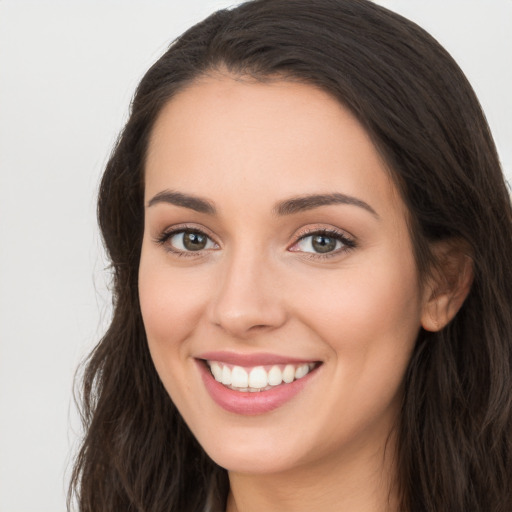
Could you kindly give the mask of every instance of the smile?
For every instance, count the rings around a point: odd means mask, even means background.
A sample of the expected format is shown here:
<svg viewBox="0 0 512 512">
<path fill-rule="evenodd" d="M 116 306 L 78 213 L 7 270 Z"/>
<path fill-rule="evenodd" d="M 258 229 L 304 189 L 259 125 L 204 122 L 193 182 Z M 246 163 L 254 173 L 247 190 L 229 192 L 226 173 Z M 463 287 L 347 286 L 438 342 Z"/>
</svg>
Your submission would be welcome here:
<svg viewBox="0 0 512 512">
<path fill-rule="evenodd" d="M 225 352 L 214 352 L 196 359 L 196 363 L 207 392 L 216 404 L 226 411 L 240 415 L 257 415 L 270 412 L 283 406 L 297 395 L 314 380 L 322 365 L 321 361 L 294 360 L 286 357 L 266 354 L 242 355 Z"/>
<path fill-rule="evenodd" d="M 246 368 L 217 361 L 211 361 L 209 360 L 205 362 L 209 368 L 212 375 L 216 381 L 235 391 L 242 392 L 256 392 L 267 391 L 284 383 L 289 384 L 306 376 L 309 372 L 315 368 L 315 363 L 277 365 L 257 366 Z"/>
</svg>

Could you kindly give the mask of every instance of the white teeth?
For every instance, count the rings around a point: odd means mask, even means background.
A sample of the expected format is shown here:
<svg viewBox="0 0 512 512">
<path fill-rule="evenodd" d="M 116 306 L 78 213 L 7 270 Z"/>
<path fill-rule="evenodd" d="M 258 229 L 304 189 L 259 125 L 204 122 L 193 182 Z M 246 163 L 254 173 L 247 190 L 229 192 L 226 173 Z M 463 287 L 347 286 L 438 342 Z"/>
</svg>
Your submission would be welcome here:
<svg viewBox="0 0 512 512">
<path fill-rule="evenodd" d="M 217 362 L 213 362 L 210 366 L 211 371 L 216 381 L 222 382 L 223 369 L 222 368 Z"/>
<path fill-rule="evenodd" d="M 268 373 L 268 384 L 272 386 L 274 386 L 278 385 L 282 383 L 282 373 L 279 367 L 277 366 L 273 366 Z"/>
<path fill-rule="evenodd" d="M 309 367 L 306 363 L 305 365 L 299 366 L 295 371 L 295 379 L 299 379 L 305 376 L 309 371 Z"/>
<path fill-rule="evenodd" d="M 265 388 L 268 384 L 268 378 L 267 373 L 263 367 L 259 366 L 260 367 L 254 367 L 250 372 L 248 380 L 249 387 L 254 388 Z"/>
<path fill-rule="evenodd" d="M 283 383 L 287 384 L 302 378 L 315 368 L 315 363 L 308 363 L 300 365 L 287 364 L 284 367 L 276 365 L 272 366 L 268 371 L 262 366 L 257 366 L 250 369 L 239 366 L 229 366 L 221 362 L 215 361 L 206 361 L 215 380 L 234 390 L 242 392 L 254 392 L 265 391 Z"/>
<path fill-rule="evenodd" d="M 286 383 L 292 383 L 295 378 L 295 368 L 294 366 L 289 364 L 285 366 L 283 373 L 283 381 Z"/>
<path fill-rule="evenodd" d="M 238 388 L 247 388 L 249 385 L 249 378 L 246 370 L 239 366 L 234 366 L 231 372 L 231 386 Z"/>
<path fill-rule="evenodd" d="M 223 366 L 222 371 L 221 383 L 225 385 L 231 385 L 232 381 L 230 368 L 227 366 Z"/>
</svg>

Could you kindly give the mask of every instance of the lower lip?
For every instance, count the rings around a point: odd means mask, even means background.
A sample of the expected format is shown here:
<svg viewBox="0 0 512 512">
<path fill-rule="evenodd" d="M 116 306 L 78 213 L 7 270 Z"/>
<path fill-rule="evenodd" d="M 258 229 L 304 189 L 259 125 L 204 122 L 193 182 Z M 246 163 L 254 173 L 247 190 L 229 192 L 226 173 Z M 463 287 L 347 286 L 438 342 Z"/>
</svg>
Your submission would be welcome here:
<svg viewBox="0 0 512 512">
<path fill-rule="evenodd" d="M 196 360 L 204 383 L 207 390 L 214 401 L 226 411 L 242 415 L 254 415 L 263 414 L 275 410 L 289 401 L 305 388 L 310 380 L 315 375 L 318 368 L 316 368 L 303 377 L 288 384 L 282 384 L 266 391 L 254 392 L 241 392 L 230 389 L 215 380 L 207 366 L 203 360 Z"/>
</svg>

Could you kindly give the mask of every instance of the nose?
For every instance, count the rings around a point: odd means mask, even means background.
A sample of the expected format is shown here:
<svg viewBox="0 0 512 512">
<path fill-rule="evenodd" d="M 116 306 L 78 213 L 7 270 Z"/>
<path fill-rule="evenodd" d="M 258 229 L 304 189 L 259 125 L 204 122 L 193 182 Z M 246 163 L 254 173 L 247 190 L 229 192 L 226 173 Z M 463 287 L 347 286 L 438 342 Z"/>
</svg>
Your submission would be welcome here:
<svg viewBox="0 0 512 512">
<path fill-rule="evenodd" d="M 218 288 L 209 305 L 209 318 L 212 323 L 234 337 L 241 339 L 247 339 L 259 332 L 275 330 L 283 325 L 287 319 L 287 315 L 283 297 L 283 292 L 277 273 L 263 255 L 253 254 L 233 254 L 232 257 L 223 262 L 223 268 L 220 274 Z"/>
</svg>

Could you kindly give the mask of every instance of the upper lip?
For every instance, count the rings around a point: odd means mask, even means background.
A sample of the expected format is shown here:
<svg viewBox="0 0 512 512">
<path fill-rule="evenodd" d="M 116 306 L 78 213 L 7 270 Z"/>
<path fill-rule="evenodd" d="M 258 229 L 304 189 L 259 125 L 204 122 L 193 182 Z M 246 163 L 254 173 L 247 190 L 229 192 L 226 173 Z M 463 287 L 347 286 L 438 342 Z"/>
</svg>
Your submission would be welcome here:
<svg viewBox="0 0 512 512">
<path fill-rule="evenodd" d="M 305 364 L 318 361 L 314 359 L 306 359 L 287 356 L 269 353 L 262 353 L 244 354 L 228 351 L 213 351 L 200 354 L 196 358 L 198 359 L 221 362 L 234 365 L 247 367 L 280 364 Z"/>
</svg>

